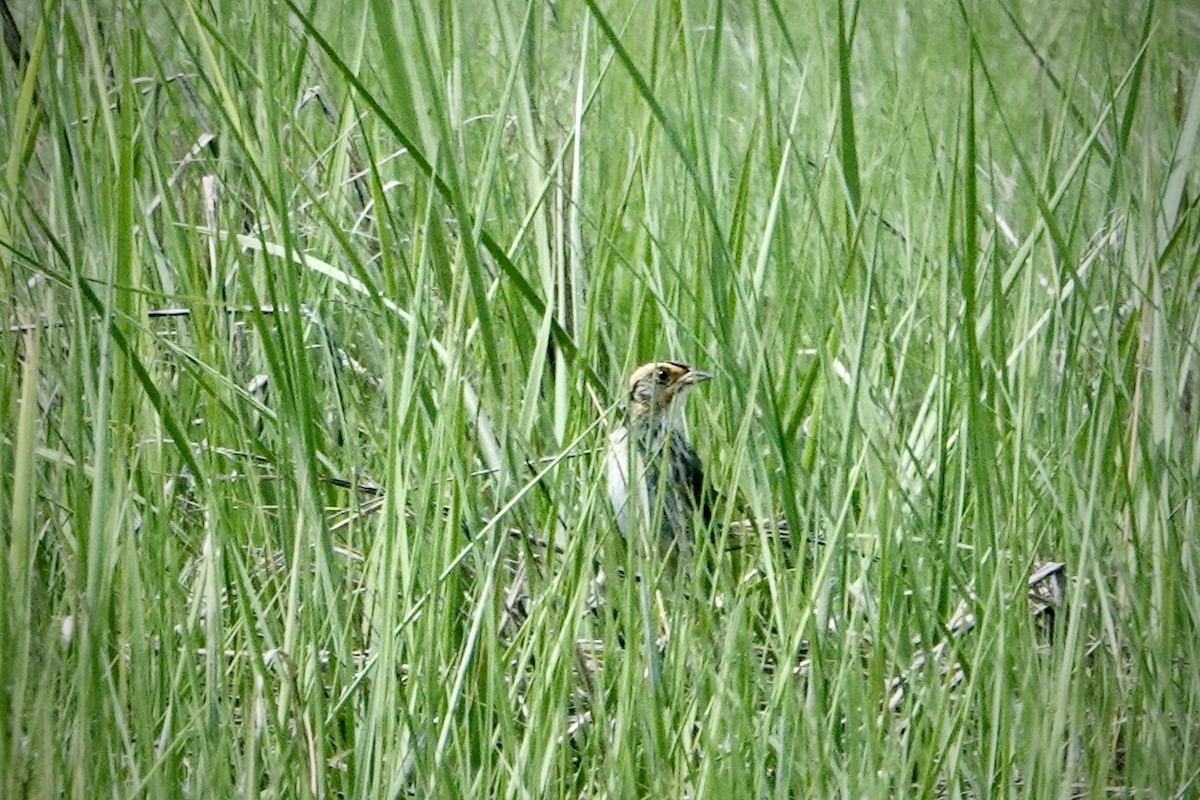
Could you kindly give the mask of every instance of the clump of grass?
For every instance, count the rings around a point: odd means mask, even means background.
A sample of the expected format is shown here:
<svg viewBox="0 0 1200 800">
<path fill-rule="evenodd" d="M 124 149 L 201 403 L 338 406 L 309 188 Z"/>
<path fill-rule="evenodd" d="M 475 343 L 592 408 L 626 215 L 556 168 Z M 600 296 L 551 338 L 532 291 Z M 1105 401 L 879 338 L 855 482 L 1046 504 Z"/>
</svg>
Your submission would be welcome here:
<svg viewBox="0 0 1200 800">
<path fill-rule="evenodd" d="M 1197 229 L 1188 198 L 1200 109 L 1195 19 L 1174 3 L 1127 10 L 1073 2 L 1027 16 L 1005 5 L 903 5 L 597 3 L 305 7 L 290 2 L 225 9 L 88 3 L 14 9 L 0 81 L 5 107 L 0 287 L 6 319 L 0 397 L 12 421 L 0 450 L 0 526 L 5 529 L 0 790 L 4 796 L 856 796 L 1190 796 L 1195 786 L 1197 619 L 1194 530 Z M 604 497 L 602 451 L 629 367 L 654 357 L 683 358 L 718 375 L 691 409 L 693 433 L 715 483 L 740 501 L 682 566 L 619 536 Z"/>
</svg>

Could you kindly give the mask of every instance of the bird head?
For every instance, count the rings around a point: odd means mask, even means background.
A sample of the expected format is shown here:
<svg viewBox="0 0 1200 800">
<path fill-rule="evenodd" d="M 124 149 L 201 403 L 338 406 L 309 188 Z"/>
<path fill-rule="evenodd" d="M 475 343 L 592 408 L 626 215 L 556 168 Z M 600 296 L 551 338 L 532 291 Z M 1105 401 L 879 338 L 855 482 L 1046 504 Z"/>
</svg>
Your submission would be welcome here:
<svg viewBox="0 0 1200 800">
<path fill-rule="evenodd" d="M 643 364 L 633 372 L 629 380 L 629 413 L 632 421 L 637 422 L 653 419 L 668 420 L 675 416 L 671 412 L 682 408 L 682 402 L 691 388 L 712 378 L 711 374 L 692 368 L 685 364 L 671 361 L 661 361 Z"/>
</svg>

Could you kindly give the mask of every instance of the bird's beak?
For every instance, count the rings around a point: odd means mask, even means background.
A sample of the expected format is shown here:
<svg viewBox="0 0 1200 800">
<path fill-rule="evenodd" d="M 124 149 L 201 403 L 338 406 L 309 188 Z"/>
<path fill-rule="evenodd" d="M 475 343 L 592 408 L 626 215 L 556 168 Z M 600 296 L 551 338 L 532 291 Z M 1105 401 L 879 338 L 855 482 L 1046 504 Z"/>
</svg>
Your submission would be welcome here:
<svg viewBox="0 0 1200 800">
<path fill-rule="evenodd" d="M 687 385 L 694 385 L 705 382 L 712 379 L 714 375 L 700 370 L 691 369 L 683 376 L 683 382 Z"/>
</svg>

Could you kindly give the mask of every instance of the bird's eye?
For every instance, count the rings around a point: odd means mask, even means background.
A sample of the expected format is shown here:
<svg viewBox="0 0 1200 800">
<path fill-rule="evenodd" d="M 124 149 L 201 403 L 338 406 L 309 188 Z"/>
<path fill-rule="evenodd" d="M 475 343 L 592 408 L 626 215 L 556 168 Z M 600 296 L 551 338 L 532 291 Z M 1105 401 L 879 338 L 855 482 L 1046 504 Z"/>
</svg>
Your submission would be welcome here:
<svg viewBox="0 0 1200 800">
<path fill-rule="evenodd" d="M 665 368 L 659 368 L 656 374 L 658 384 L 665 385 L 670 381 L 670 372 Z"/>
</svg>

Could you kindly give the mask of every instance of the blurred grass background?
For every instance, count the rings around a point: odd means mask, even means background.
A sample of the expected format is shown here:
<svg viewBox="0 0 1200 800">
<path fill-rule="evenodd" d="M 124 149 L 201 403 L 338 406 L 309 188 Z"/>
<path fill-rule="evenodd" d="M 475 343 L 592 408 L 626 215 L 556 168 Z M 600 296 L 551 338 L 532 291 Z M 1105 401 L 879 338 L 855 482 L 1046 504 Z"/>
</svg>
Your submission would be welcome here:
<svg viewBox="0 0 1200 800">
<path fill-rule="evenodd" d="M 7 552 L 0 588 L 0 793 L 5 797 L 1193 797 L 1200 793 L 1200 596 L 1196 542 L 1200 447 L 1195 416 L 1200 242 L 1193 189 L 1200 110 L 1200 14 L 1190 2 L 897 2 L 586 0 L 472 3 L 106 2 L 6 2 L 0 78 L 0 303 L 7 331 L 0 340 L 0 520 Z M 720 529 L 681 577 L 619 538 L 603 490 L 603 437 L 618 422 L 625 374 L 652 358 L 682 359 L 718 376 L 690 401 L 691 429 L 713 481 L 763 519 L 786 519 L 791 536 Z M 1061 563 L 1066 589 L 1050 623 L 1029 613 L 1027 577 L 1042 562 Z"/>
</svg>

